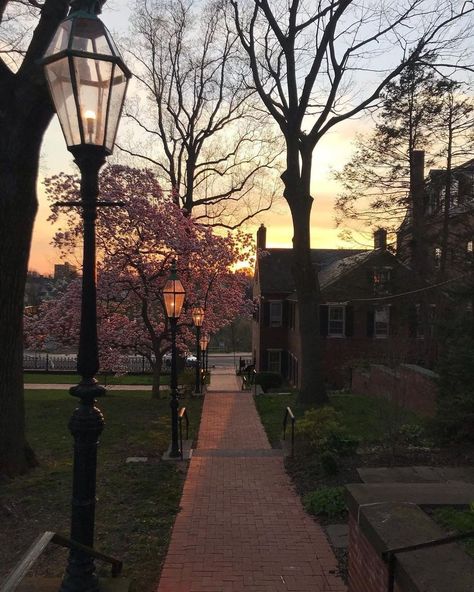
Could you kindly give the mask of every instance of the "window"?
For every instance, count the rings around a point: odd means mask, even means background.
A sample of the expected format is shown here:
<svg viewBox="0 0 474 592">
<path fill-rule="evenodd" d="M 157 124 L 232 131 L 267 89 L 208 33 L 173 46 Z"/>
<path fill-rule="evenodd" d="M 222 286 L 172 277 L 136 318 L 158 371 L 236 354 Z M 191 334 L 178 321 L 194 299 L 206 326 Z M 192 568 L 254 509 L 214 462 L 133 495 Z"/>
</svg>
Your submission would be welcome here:
<svg viewBox="0 0 474 592">
<path fill-rule="evenodd" d="M 384 306 L 382 307 L 378 307 L 375 309 L 374 322 L 374 334 L 375 338 L 387 338 L 389 334 L 389 320 L 390 310 L 388 306 Z"/>
<path fill-rule="evenodd" d="M 268 371 L 272 372 L 281 373 L 281 350 L 268 350 Z"/>
<path fill-rule="evenodd" d="M 343 337 L 345 333 L 345 306 L 331 306 L 331 304 L 328 308 L 328 335 L 336 337 Z"/>
<path fill-rule="evenodd" d="M 270 327 L 282 327 L 282 301 L 269 301 L 270 311 Z"/>
<path fill-rule="evenodd" d="M 471 241 L 468 241 L 466 246 L 466 250 L 468 254 L 468 255 L 472 256 L 473 252 L 473 240 L 469 240 Z"/>
<path fill-rule="evenodd" d="M 379 294 L 385 294 L 390 292 L 390 285 L 392 278 L 392 267 L 381 267 L 373 269 L 373 283 L 374 293 Z"/>
</svg>

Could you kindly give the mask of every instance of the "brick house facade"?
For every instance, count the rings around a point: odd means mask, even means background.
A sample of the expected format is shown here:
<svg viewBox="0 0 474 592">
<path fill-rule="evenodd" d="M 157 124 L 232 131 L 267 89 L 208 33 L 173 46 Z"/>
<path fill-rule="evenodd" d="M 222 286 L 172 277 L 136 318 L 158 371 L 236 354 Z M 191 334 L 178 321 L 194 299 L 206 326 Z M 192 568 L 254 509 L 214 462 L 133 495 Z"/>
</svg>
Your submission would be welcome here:
<svg viewBox="0 0 474 592">
<path fill-rule="evenodd" d="M 474 159 L 453 168 L 450 174 L 450 198 L 448 208 L 445 208 L 447 173 L 441 169 L 431 169 L 425 177 L 425 151 L 414 151 L 415 176 L 422 180 L 419 191 L 412 190 L 412 200 L 420 202 L 419 210 L 422 214 L 423 242 L 426 277 L 434 279 L 439 276 L 444 241 L 446 265 L 443 279 L 457 277 L 472 270 L 473 259 L 474 221 Z M 404 262 L 410 264 L 413 257 L 414 238 L 413 227 L 414 222 L 412 208 L 408 208 L 405 218 L 397 233 L 397 256 Z"/>
<path fill-rule="evenodd" d="M 350 249 L 312 249 L 312 256 L 321 286 L 320 333 L 323 340 L 324 362 L 327 383 L 335 388 L 350 384 L 352 367 L 371 362 L 396 362 L 419 363 L 434 355 L 432 340 L 420 334 L 417 319 L 418 304 L 412 292 L 423 285 L 413 271 L 386 249 L 386 231 L 380 230 L 375 233 L 374 249 L 366 251 Z M 299 361 L 301 357 L 299 333 L 298 303 L 291 274 L 292 249 L 266 249 L 266 229 L 262 224 L 257 234 L 258 253 L 255 272 L 253 293 L 255 305 L 253 325 L 253 355 L 257 371 L 267 370 L 281 373 L 291 383 L 299 387 Z M 411 292 L 406 297 L 403 292 Z"/>
</svg>

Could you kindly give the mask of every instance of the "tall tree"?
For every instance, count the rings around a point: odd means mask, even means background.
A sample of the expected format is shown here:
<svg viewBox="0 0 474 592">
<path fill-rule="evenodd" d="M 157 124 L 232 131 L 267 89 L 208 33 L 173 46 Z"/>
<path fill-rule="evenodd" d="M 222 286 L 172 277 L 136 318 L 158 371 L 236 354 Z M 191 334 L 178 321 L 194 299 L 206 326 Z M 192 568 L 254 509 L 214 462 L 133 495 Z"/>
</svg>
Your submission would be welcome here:
<svg viewBox="0 0 474 592">
<path fill-rule="evenodd" d="M 461 164 L 468 158 L 473 156 L 474 150 L 474 97 L 465 94 L 465 86 L 455 81 L 448 80 L 443 82 L 444 90 L 439 116 L 436 122 L 435 136 L 439 149 L 438 157 L 444 169 L 444 175 L 440 178 L 443 185 L 441 193 L 442 197 L 439 204 L 430 204 L 435 209 L 441 209 L 443 218 L 441 238 L 440 242 L 441 254 L 439 264 L 439 280 L 445 279 L 447 271 L 448 253 L 453 242 L 457 243 L 461 240 L 463 244 L 472 239 L 474 232 L 474 203 L 462 203 L 462 187 L 453 170 L 457 166 Z M 466 257 L 465 249 L 457 249 L 457 256 L 461 250 L 464 261 Z M 457 214 L 453 221 L 452 213 Z M 463 219 L 460 224 L 460 213 Z M 457 236 L 453 237 L 454 232 Z"/>
<path fill-rule="evenodd" d="M 313 200 L 311 189 L 312 158 L 315 147 L 334 126 L 372 106 L 385 87 L 409 66 L 435 52 L 440 56 L 444 48 L 452 52 L 452 42 L 467 35 L 467 22 L 473 11 L 472 4 L 457 1 L 403 0 L 397 4 L 381 2 L 361 5 L 350 0 L 327 0 L 316 3 L 306 0 L 230 0 L 233 10 L 234 22 L 242 45 L 247 54 L 256 89 L 263 103 L 280 128 L 286 146 L 286 169 L 283 174 L 284 194 L 291 212 L 293 224 L 293 272 L 298 300 L 302 356 L 300 400 L 324 403 L 327 399 L 322 373 L 319 331 L 319 309 L 320 293 L 317 275 L 312 265 L 310 247 L 310 217 Z M 401 52 L 404 59 L 394 66 L 394 54 Z M 355 84 L 354 71 L 360 73 L 360 85 Z"/>
<path fill-rule="evenodd" d="M 351 219 L 370 227 L 383 224 L 387 228 L 396 228 L 401 222 L 410 203 L 410 190 L 413 183 L 412 174 L 412 153 L 417 149 L 429 149 L 435 138 L 435 118 L 440 114 L 444 91 L 443 80 L 436 76 L 430 62 L 434 62 L 434 55 L 423 63 L 413 63 L 406 67 L 397 80 L 390 82 L 381 94 L 379 108 L 376 113 L 375 131 L 366 135 L 359 135 L 356 139 L 352 158 L 335 177 L 341 184 L 343 189 L 336 204 L 339 221 Z"/>
<path fill-rule="evenodd" d="M 258 100 L 244 77 L 239 59 L 240 47 L 236 35 L 223 26 L 223 4 L 212 0 L 200 7 L 192 0 L 137 0 L 128 51 L 134 61 L 134 71 L 138 85 L 136 99 L 128 101 L 125 115 L 139 133 L 138 145 L 133 148 L 133 141 L 119 144 L 122 150 L 154 167 L 164 188 L 173 191 L 176 201 L 197 220 L 208 225 L 235 228 L 258 213 L 268 210 L 272 202 L 275 184 L 274 169 L 281 151 L 267 122 L 268 116 L 255 104 Z"/>
<path fill-rule="evenodd" d="M 9 39 L 11 43 L 2 49 L 0 60 L 0 166 L 0 399 L 0 473 L 12 476 L 26 471 L 34 462 L 34 456 L 25 439 L 22 361 L 22 326 L 24 293 L 32 231 L 37 208 L 36 186 L 41 144 L 44 133 L 53 115 L 53 109 L 38 60 L 42 57 L 60 21 L 66 16 L 68 0 L 47 0 L 42 4 L 30 2 L 30 10 L 16 10 L 17 3 L 1 0 L 0 5 L 0 28 L 2 41 Z M 26 41 L 17 32 L 27 18 L 34 32 Z M 35 17 L 29 12 L 37 7 Z"/>
</svg>

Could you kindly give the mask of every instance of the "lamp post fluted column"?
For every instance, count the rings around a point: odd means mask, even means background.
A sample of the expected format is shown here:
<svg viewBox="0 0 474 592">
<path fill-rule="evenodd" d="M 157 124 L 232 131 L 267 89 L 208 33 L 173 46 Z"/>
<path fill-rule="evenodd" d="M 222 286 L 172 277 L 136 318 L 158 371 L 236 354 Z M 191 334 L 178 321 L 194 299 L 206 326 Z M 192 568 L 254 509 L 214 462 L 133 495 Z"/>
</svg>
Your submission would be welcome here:
<svg viewBox="0 0 474 592">
<path fill-rule="evenodd" d="M 201 354 L 200 341 L 201 327 L 197 325 L 196 330 L 196 349 L 197 353 L 196 358 L 195 386 L 195 394 L 201 394 Z"/>
<path fill-rule="evenodd" d="M 192 315 L 193 323 L 196 328 L 196 357 L 195 380 L 195 394 L 200 395 L 202 391 L 201 386 L 201 348 L 200 344 L 201 336 L 201 328 L 204 321 L 205 311 L 202 306 L 197 305 L 192 308 Z"/>
<path fill-rule="evenodd" d="M 179 402 L 177 388 L 177 361 L 176 340 L 177 318 L 175 317 L 170 318 L 171 332 L 171 341 L 172 345 L 171 350 L 171 401 L 170 399 L 172 434 L 170 456 L 174 458 L 180 457 L 181 453 L 179 445 L 178 422 L 178 414 Z"/>
<path fill-rule="evenodd" d="M 71 515 L 71 539 L 89 547 L 93 547 L 95 518 L 97 450 L 100 436 L 104 426 L 104 418 L 99 408 L 95 405 L 97 397 L 104 395 L 106 390 L 96 382 L 95 376 L 99 369 L 99 358 L 97 328 L 96 283 L 96 242 L 95 227 L 97 215 L 98 180 L 99 170 L 105 162 L 105 152 L 95 146 L 85 146 L 75 150 L 75 161 L 81 172 L 81 199 L 84 237 L 83 249 L 82 300 L 77 370 L 81 377 L 79 384 L 70 389 L 70 394 L 80 399 L 79 406 L 74 410 L 68 426 L 74 440 L 73 485 Z M 93 557 L 77 549 L 71 549 L 60 592 L 95 592 L 99 590 Z"/>
</svg>

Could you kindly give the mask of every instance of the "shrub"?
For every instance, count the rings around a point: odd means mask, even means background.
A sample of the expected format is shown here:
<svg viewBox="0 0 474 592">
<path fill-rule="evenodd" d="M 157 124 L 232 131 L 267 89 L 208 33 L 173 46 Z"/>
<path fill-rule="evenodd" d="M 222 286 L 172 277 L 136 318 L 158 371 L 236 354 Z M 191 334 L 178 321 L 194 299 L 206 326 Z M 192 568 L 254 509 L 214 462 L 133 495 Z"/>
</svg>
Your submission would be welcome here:
<svg viewBox="0 0 474 592">
<path fill-rule="evenodd" d="M 302 442 L 307 449 L 319 453 L 326 451 L 330 451 L 337 454 L 344 455 L 350 454 L 354 452 L 357 445 L 357 441 L 349 435 L 341 423 L 339 413 L 332 407 L 326 406 L 321 408 L 308 410 L 304 413 L 304 417 L 296 423 L 296 436 L 298 440 Z"/>
<path fill-rule="evenodd" d="M 320 460 L 321 466 L 325 474 L 329 476 L 336 475 L 338 472 L 339 468 L 337 459 L 333 452 L 326 450 L 320 456 Z"/>
<path fill-rule="evenodd" d="M 402 445 L 417 447 L 426 446 L 430 444 L 425 435 L 425 430 L 421 425 L 417 424 L 405 424 L 400 427 L 399 434 Z"/>
<path fill-rule="evenodd" d="M 344 518 L 346 511 L 344 496 L 344 487 L 324 487 L 309 493 L 303 499 L 305 509 L 310 513 L 317 516 L 325 516 L 331 519 L 340 519 Z"/>
<path fill-rule="evenodd" d="M 282 383 L 282 378 L 280 374 L 273 372 L 258 372 L 255 377 L 255 383 L 261 386 L 264 392 L 266 392 L 271 388 L 277 388 L 281 387 Z"/>
<path fill-rule="evenodd" d="M 435 426 L 441 439 L 447 442 L 474 440 L 474 321 L 468 317 L 460 318 L 451 322 L 445 330 L 438 369 L 440 377 L 437 414 L 435 420 Z"/>
</svg>

